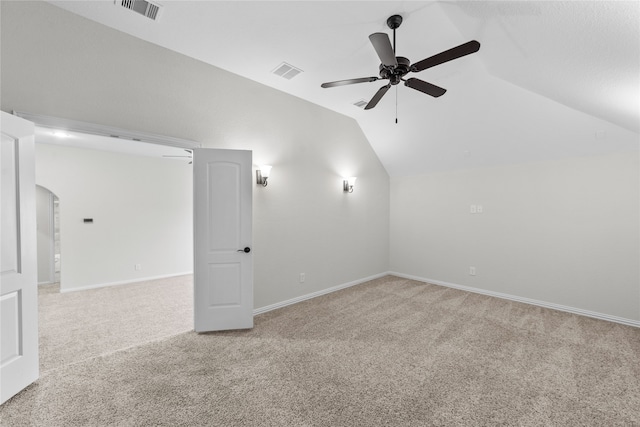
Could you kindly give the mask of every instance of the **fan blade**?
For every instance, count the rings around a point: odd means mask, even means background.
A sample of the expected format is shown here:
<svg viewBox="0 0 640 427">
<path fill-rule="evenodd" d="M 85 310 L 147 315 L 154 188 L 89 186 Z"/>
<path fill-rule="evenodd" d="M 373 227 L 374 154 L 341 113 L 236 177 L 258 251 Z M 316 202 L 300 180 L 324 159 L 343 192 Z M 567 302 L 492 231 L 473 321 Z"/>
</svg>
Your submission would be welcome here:
<svg viewBox="0 0 640 427">
<path fill-rule="evenodd" d="M 381 87 L 365 107 L 364 109 L 367 110 L 374 108 L 380 100 L 389 89 L 391 86 L 391 84 L 388 84 L 388 85 Z"/>
<path fill-rule="evenodd" d="M 355 84 L 358 83 L 371 82 L 375 81 L 379 79 L 378 77 L 366 77 L 368 78 L 364 78 L 350 79 L 337 81 L 320 84 L 322 88 L 327 88 L 345 85 Z"/>
<path fill-rule="evenodd" d="M 432 84 L 416 78 L 410 78 L 405 81 L 405 85 L 411 88 L 432 96 L 437 97 L 442 96 L 446 91 L 446 89 L 436 86 Z"/>
<path fill-rule="evenodd" d="M 420 61 L 412 65 L 411 71 L 415 72 L 419 72 L 431 67 L 471 54 L 477 52 L 480 47 L 480 43 L 474 40 L 468 42 L 435 55 Z"/>
<path fill-rule="evenodd" d="M 396 66 L 398 65 L 392 45 L 388 36 L 386 33 L 375 33 L 368 36 L 374 48 L 382 63 L 387 66 Z"/>
</svg>

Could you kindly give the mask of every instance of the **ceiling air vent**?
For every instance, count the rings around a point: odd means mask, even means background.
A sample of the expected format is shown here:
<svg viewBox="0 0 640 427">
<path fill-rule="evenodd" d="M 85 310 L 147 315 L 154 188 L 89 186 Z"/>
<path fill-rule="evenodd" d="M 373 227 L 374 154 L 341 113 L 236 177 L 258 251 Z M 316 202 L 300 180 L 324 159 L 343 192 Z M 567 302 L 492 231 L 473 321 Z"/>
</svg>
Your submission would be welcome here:
<svg viewBox="0 0 640 427">
<path fill-rule="evenodd" d="M 283 62 L 271 72 L 274 74 L 286 79 L 290 80 L 302 72 L 303 71 L 287 63 Z"/>
<path fill-rule="evenodd" d="M 138 13 L 146 17 L 155 21 L 159 18 L 160 11 L 162 6 L 156 3 L 144 0 L 115 0 L 115 4 Z"/>
<path fill-rule="evenodd" d="M 368 101 L 366 100 L 362 99 L 353 103 L 356 107 L 363 108 L 368 104 Z"/>
</svg>

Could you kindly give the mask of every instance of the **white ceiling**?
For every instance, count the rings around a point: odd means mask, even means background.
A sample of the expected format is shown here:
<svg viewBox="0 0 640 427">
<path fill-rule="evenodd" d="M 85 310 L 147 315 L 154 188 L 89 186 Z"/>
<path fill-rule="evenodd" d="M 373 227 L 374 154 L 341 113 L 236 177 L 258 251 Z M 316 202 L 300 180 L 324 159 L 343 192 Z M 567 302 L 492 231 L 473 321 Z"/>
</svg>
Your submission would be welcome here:
<svg viewBox="0 0 640 427">
<path fill-rule="evenodd" d="M 600 1 L 472 1 L 468 2 L 402 1 L 160 1 L 163 7 L 159 20 L 155 22 L 115 5 L 113 0 L 88 1 L 49 1 L 60 7 L 129 34 L 211 64 L 346 115 L 355 118 L 391 176 L 460 168 L 475 167 L 639 148 L 640 117 L 640 2 Z M 365 111 L 352 105 L 356 101 L 371 98 L 384 81 L 323 89 L 322 82 L 377 75 L 379 61 L 367 37 L 373 32 L 390 32 L 385 20 L 395 13 L 405 18 L 397 33 L 397 55 L 409 58 L 412 63 L 475 38 L 482 44 L 479 52 L 413 75 L 449 90 L 441 98 L 434 98 L 400 85 L 389 91 L 374 110 Z M 283 79 L 271 73 L 283 60 L 304 71 L 292 80 Z M 398 124 L 395 123 L 397 87 Z"/>
<path fill-rule="evenodd" d="M 113 152 L 132 155 L 161 158 L 186 162 L 190 161 L 191 153 L 183 149 L 170 146 L 105 136 L 88 134 L 88 133 L 57 129 L 40 126 L 36 126 L 35 133 L 35 139 L 37 143 L 58 145 L 79 148 Z"/>
</svg>

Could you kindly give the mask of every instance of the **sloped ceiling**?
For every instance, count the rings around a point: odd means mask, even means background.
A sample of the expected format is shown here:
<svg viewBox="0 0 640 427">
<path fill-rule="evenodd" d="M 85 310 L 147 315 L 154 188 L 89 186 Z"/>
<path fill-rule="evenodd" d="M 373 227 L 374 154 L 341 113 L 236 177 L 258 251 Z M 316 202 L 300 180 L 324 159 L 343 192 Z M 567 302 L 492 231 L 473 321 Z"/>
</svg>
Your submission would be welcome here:
<svg viewBox="0 0 640 427">
<path fill-rule="evenodd" d="M 431 172 L 638 149 L 640 123 L 640 2 L 602 1 L 472 1 L 468 2 L 398 1 L 282 1 L 159 1 L 163 7 L 159 20 L 155 22 L 117 6 L 113 1 L 49 1 L 59 7 L 148 41 L 195 58 L 354 118 L 360 125 L 391 177 Z M 373 32 L 390 32 L 385 20 L 395 13 L 405 18 L 397 33 L 397 55 L 409 58 L 412 63 L 472 39 L 482 42 L 480 52 L 424 71 L 415 76 L 447 89 L 446 95 L 436 99 L 401 85 L 391 89 L 374 110 L 364 111 L 352 103 L 370 99 L 384 82 L 365 83 L 326 89 L 319 88 L 322 82 L 377 75 L 379 61 L 367 37 Z M 283 60 L 304 71 L 289 81 L 271 73 Z"/>
</svg>

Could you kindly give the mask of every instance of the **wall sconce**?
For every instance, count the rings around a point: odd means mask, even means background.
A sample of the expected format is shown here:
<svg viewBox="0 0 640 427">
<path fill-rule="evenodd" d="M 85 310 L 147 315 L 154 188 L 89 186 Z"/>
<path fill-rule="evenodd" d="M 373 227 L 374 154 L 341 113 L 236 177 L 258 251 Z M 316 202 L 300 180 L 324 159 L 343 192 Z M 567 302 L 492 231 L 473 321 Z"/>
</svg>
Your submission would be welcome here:
<svg viewBox="0 0 640 427">
<path fill-rule="evenodd" d="M 345 192 L 352 193 L 354 188 L 353 189 L 357 177 L 350 177 L 347 179 L 343 180 L 343 191 Z"/>
<path fill-rule="evenodd" d="M 272 166 L 268 165 L 261 165 L 256 171 L 256 178 L 257 184 L 261 185 L 265 187 L 267 186 L 267 181 L 270 175 L 270 172 L 272 168 Z"/>
</svg>

